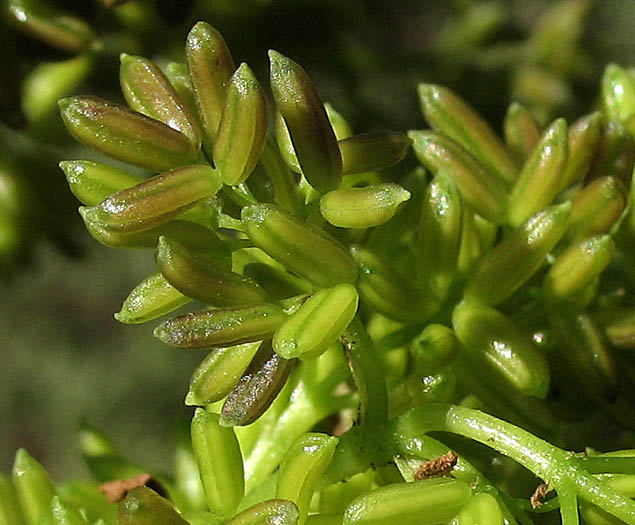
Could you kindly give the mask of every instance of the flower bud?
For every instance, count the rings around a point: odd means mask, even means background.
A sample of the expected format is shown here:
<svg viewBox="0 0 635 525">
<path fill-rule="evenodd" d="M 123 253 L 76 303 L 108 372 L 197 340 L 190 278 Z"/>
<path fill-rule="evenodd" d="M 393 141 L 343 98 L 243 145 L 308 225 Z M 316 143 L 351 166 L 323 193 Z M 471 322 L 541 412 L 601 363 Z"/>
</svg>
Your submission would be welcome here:
<svg viewBox="0 0 635 525">
<path fill-rule="evenodd" d="M 228 525 L 297 525 L 299 518 L 299 512 L 296 505 L 292 502 L 284 499 L 270 499 L 256 504 L 242 512 L 225 524 Z"/>
<path fill-rule="evenodd" d="M 272 336 L 275 331 L 287 318 L 287 314 L 278 306 L 274 304 L 266 304 L 239 308 L 205 310 L 184 315 L 165 321 L 154 330 L 154 335 L 166 344 L 182 348 L 223 347 L 261 340 Z"/>
<path fill-rule="evenodd" d="M 497 224 L 501 224 L 504 220 L 508 198 L 503 184 L 498 177 L 487 171 L 477 159 L 459 144 L 446 136 L 430 131 L 410 131 L 408 135 L 413 141 L 413 148 L 419 159 L 434 175 L 438 174 L 441 170 L 453 177 L 463 198 L 472 208 L 477 213 Z"/>
<path fill-rule="evenodd" d="M 55 488 L 49 475 L 42 466 L 24 449 L 19 449 L 16 454 L 12 474 L 13 484 L 27 525 L 38 525 L 49 522 L 51 516 L 50 511 L 51 500 L 56 494 Z"/>
<path fill-rule="evenodd" d="M 201 131 L 195 117 L 185 105 L 167 78 L 157 65 L 146 58 L 121 54 L 120 82 L 123 95 L 131 109 L 164 123 L 188 137 L 195 150 L 200 149 L 201 139 Z"/>
<path fill-rule="evenodd" d="M 148 525 L 160 523 L 167 525 L 187 525 L 188 522 L 184 520 L 168 500 L 160 496 L 150 488 L 143 486 L 135 488 L 128 492 L 125 499 L 118 504 L 118 523 L 121 525 Z"/>
<path fill-rule="evenodd" d="M 569 153 L 566 165 L 562 174 L 559 186 L 560 190 L 564 190 L 572 184 L 584 178 L 588 171 L 599 146 L 601 142 L 602 134 L 602 118 L 600 112 L 596 112 L 586 116 L 582 117 L 573 123 L 569 128 L 569 136 L 568 141 Z"/>
<path fill-rule="evenodd" d="M 307 74 L 298 64 L 272 49 L 269 53 L 271 68 L 271 86 L 277 108 L 286 123 L 302 172 L 311 186 L 321 193 L 336 189 L 340 185 L 342 174 L 342 159 L 335 135 L 317 91 Z"/>
<path fill-rule="evenodd" d="M 85 525 L 86 521 L 80 512 L 72 506 L 61 500 L 59 496 L 54 496 L 51 502 L 51 512 L 53 519 L 53 525 Z"/>
<path fill-rule="evenodd" d="M 345 228 L 366 228 L 376 226 L 384 223 L 391 219 L 397 211 L 400 205 L 410 198 L 410 192 L 397 184 L 391 183 L 383 183 L 359 188 L 343 188 L 331 191 L 323 195 L 320 200 L 320 211 L 323 217 L 332 225 Z"/>
<path fill-rule="evenodd" d="M 615 64 L 610 64 L 606 66 L 602 79 L 601 86 L 601 96 L 603 109 L 607 120 L 619 120 L 624 121 L 635 113 L 635 86 L 628 72 L 621 67 Z"/>
<path fill-rule="evenodd" d="M 420 84 L 418 88 L 419 96 L 424 116 L 432 128 L 442 133 L 457 142 L 476 158 L 489 171 L 493 173 L 503 182 L 508 185 L 514 181 L 516 173 L 516 168 L 505 149 L 500 139 L 481 116 L 476 113 L 465 101 L 446 88 L 431 84 Z"/>
<path fill-rule="evenodd" d="M 167 171 L 172 168 L 195 162 L 195 150 L 188 138 L 183 134 L 160 122 L 130 110 L 125 107 L 91 96 L 77 96 L 63 99 L 58 102 L 62 118 L 70 133 L 82 143 L 112 158 L 157 172 Z"/>
<path fill-rule="evenodd" d="M 535 117 L 529 109 L 522 105 L 516 102 L 512 102 L 509 107 L 504 122 L 504 134 L 507 147 L 518 165 L 522 166 L 531 153 L 534 151 L 540 139 L 542 133 L 540 127 Z"/>
<path fill-rule="evenodd" d="M 606 125 L 599 145 L 595 153 L 591 167 L 585 178 L 585 182 L 589 182 L 599 177 L 610 176 L 614 177 L 626 186 L 630 185 L 635 159 L 635 142 L 631 133 L 628 129 L 619 122 L 615 121 L 611 121 Z"/>
<path fill-rule="evenodd" d="M 355 135 L 338 141 L 338 146 L 341 154 L 344 174 L 359 173 L 384 169 L 395 165 L 401 161 L 409 151 L 412 141 L 403 133 L 391 131 L 382 131 Z"/>
<path fill-rule="evenodd" d="M 241 216 L 247 234 L 256 246 L 294 272 L 318 286 L 330 287 L 343 282 L 353 283 L 357 277 L 357 269 L 355 263 L 344 247 L 336 240 L 319 228 L 303 222 L 293 215 L 273 205 L 262 204 L 249 206 L 242 209 Z"/>
<path fill-rule="evenodd" d="M 226 91 L 226 96 L 223 113 L 213 148 L 213 157 L 215 165 L 225 183 L 230 185 L 234 185 L 244 182 L 253 171 L 263 150 L 267 132 L 267 106 L 264 91 L 249 67 L 244 62 L 234 73 L 230 79 Z"/>
</svg>

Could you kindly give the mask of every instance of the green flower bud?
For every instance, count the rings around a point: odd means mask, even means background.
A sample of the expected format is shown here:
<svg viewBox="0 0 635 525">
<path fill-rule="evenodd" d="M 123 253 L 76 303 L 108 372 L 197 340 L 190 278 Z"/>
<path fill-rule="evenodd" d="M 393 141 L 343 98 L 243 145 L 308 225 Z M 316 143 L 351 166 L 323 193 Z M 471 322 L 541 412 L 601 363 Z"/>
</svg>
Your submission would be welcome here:
<svg viewBox="0 0 635 525">
<path fill-rule="evenodd" d="M 588 238 L 570 246 L 556 259 L 545 278 L 544 287 L 547 296 L 554 302 L 560 301 L 580 291 L 591 284 L 594 279 L 601 274 L 611 261 L 615 250 L 614 242 L 609 235 L 602 235 Z"/>
<path fill-rule="evenodd" d="M 188 393 L 185 400 L 185 405 L 196 405 L 201 406 L 211 404 L 219 401 L 229 394 L 244 373 L 251 362 L 261 344 L 259 341 L 214 350 L 203 360 L 192 375 Z"/>
<path fill-rule="evenodd" d="M 49 522 L 51 517 L 50 511 L 52 498 L 56 495 L 55 487 L 49 475 L 39 463 L 23 449 L 19 449 L 16 454 L 12 474 L 13 484 L 27 525 L 41 525 Z"/>
<path fill-rule="evenodd" d="M 125 107 L 91 96 L 79 96 L 62 99 L 58 102 L 64 123 L 71 134 L 82 143 L 115 159 L 142 167 L 155 172 L 160 172 L 194 162 L 195 158 L 195 150 L 188 138 L 183 134 L 160 122 L 129 110 Z"/>
<path fill-rule="evenodd" d="M 306 521 L 310 503 L 320 477 L 332 459 L 338 442 L 337 438 L 323 434 L 315 433 L 308 433 L 295 440 L 288 450 L 279 468 L 276 492 L 276 497 L 292 501 L 296 504 L 299 511 L 298 525 L 303 525 Z"/>
<path fill-rule="evenodd" d="M 474 214 L 470 208 L 464 207 L 462 211 L 460 243 L 458 252 L 457 265 L 458 273 L 460 277 L 469 276 L 473 271 L 474 266 L 481 257 L 484 251 L 481 238 L 476 223 L 476 219 Z"/>
<path fill-rule="evenodd" d="M 109 502 L 104 498 L 104 494 L 100 492 L 98 486 L 91 482 L 74 481 L 58 486 L 58 492 L 62 501 L 79 509 L 89 522 L 101 523 L 116 523 L 117 517 L 117 505 Z"/>
<path fill-rule="evenodd" d="M 406 156 L 413 141 L 403 133 L 391 131 L 382 131 L 355 135 L 338 141 L 338 145 L 342 159 L 343 173 L 348 174 L 380 170 L 396 165 Z"/>
<path fill-rule="evenodd" d="M 293 215 L 273 205 L 263 204 L 249 206 L 242 209 L 241 216 L 247 234 L 255 245 L 292 271 L 305 278 L 317 286 L 330 287 L 343 282 L 353 283 L 357 277 L 357 269 L 355 263 L 344 247 L 336 240 L 319 228 L 303 222 Z"/>
<path fill-rule="evenodd" d="M 357 263 L 359 271 L 358 289 L 363 302 L 370 304 L 373 309 L 389 318 L 405 322 L 421 322 L 428 319 L 437 312 L 440 306 L 440 301 L 431 291 L 419 286 L 406 276 L 399 273 L 371 251 L 361 246 L 356 245 L 351 248 L 351 254 Z"/>
<path fill-rule="evenodd" d="M 182 348 L 223 347 L 261 340 L 272 336 L 275 331 L 287 318 L 287 314 L 278 306 L 273 303 L 239 308 L 207 310 L 191 313 L 165 321 L 154 330 L 154 335 L 166 344 Z"/>
<path fill-rule="evenodd" d="M 475 366 L 487 373 L 501 379 L 511 388 L 526 395 L 544 399 L 549 389 L 549 371 L 546 360 L 540 350 L 532 343 L 531 339 L 516 327 L 513 322 L 495 309 L 462 302 L 453 310 L 452 321 L 455 333 L 467 351 L 467 357 Z"/>
<path fill-rule="evenodd" d="M 315 293 L 277 329 L 273 339 L 273 347 L 275 352 L 285 359 L 299 358 L 308 359 L 318 357 L 331 346 L 346 328 L 356 313 L 358 304 L 358 296 L 355 287 L 349 284 L 340 284 L 333 288 L 321 290 Z"/>
<path fill-rule="evenodd" d="M 496 498 L 492 495 L 488 493 L 483 492 L 475 494 L 460 512 L 455 522 L 458 525 L 504 525 L 507 521 L 503 514 L 500 506 Z"/>
<path fill-rule="evenodd" d="M 192 115 L 198 124 L 200 129 L 200 118 L 198 113 L 198 109 L 191 77 L 186 64 L 178 62 L 169 62 L 164 69 L 164 73 L 170 83 L 174 89 L 190 115 Z"/>
<path fill-rule="evenodd" d="M 534 214 L 548 206 L 560 190 L 562 173 L 566 165 L 568 154 L 568 138 L 566 120 L 557 118 L 547 129 L 533 152 L 526 161 L 511 192 L 509 200 L 508 221 L 511 226 L 518 227 Z"/>
<path fill-rule="evenodd" d="M 2 11 L 7 22 L 22 32 L 60 50 L 72 53 L 78 53 L 87 49 L 96 36 L 88 24 L 79 18 L 71 16 L 39 0 L 10 0 L 4 3 Z"/>
<path fill-rule="evenodd" d="M 512 102 L 509 107 L 504 122 L 504 132 L 505 142 L 511 154 L 518 165 L 522 166 L 531 153 L 534 151 L 542 135 L 540 126 L 532 112 L 524 106 L 516 102 Z"/>
<path fill-rule="evenodd" d="M 148 487 L 143 486 L 135 488 L 128 492 L 125 499 L 118 504 L 118 523 L 121 525 L 155 525 L 160 523 L 162 525 L 187 525 L 187 521 L 183 519 L 169 501 L 163 498 Z"/>
<path fill-rule="evenodd" d="M 121 54 L 120 82 L 123 95 L 131 109 L 152 118 L 164 123 L 188 137 L 195 150 L 200 149 L 201 139 L 201 131 L 195 117 L 183 102 L 167 78 L 158 66 L 146 58 Z"/>
<path fill-rule="evenodd" d="M 243 269 L 243 274 L 260 284 L 268 295 L 275 300 L 281 300 L 300 295 L 312 292 L 312 287 L 308 282 L 289 273 L 282 268 L 265 263 L 253 262 L 255 263 L 248 263 Z"/>
<path fill-rule="evenodd" d="M 123 303 L 120 311 L 114 314 L 115 319 L 126 324 L 139 324 L 155 319 L 173 311 L 190 302 L 190 298 L 184 295 L 171 285 L 161 273 L 155 273 L 144 280 L 132 290 Z"/>
<path fill-rule="evenodd" d="M 431 127 L 456 141 L 477 159 L 488 170 L 496 175 L 500 180 L 509 185 L 515 180 L 516 168 L 506 151 L 500 139 L 481 116 L 476 113 L 466 102 L 446 88 L 431 84 L 420 84 L 418 88 L 419 97 L 424 115 Z"/>
<path fill-rule="evenodd" d="M 51 502 L 51 511 L 53 519 L 53 524 L 58 525 L 85 525 L 86 521 L 82 516 L 79 511 L 61 500 L 59 496 L 54 496 Z"/>
<path fill-rule="evenodd" d="M 11 480 L 2 474 L 0 474 L 0 522 L 4 525 L 24 525 L 24 520 L 15 489 Z"/>
<path fill-rule="evenodd" d="M 446 296 L 455 276 L 461 235 L 462 217 L 462 210 L 460 194 L 456 185 L 452 178 L 444 172 L 440 172 L 429 184 L 423 197 L 419 227 L 416 240 L 417 268 L 417 273 L 420 279 L 425 279 L 438 296 L 442 298 Z"/>
<path fill-rule="evenodd" d="M 615 361 L 605 342 L 601 332 L 597 326 L 587 314 L 578 311 L 575 306 L 565 303 L 561 303 L 549 309 L 549 320 L 560 343 L 560 352 L 568 366 L 580 383 L 594 398 L 605 401 L 613 401 L 618 389 L 618 373 Z"/>
<path fill-rule="evenodd" d="M 438 324 L 430 324 L 413 339 L 409 344 L 409 350 L 417 366 L 430 371 L 436 371 L 449 364 L 459 355 L 459 344 L 453 331 L 445 326 Z"/>
<path fill-rule="evenodd" d="M 332 105 L 327 102 L 324 105 L 330 123 L 337 139 L 339 141 L 349 138 L 353 135 L 352 129 L 347 121 L 342 114 L 337 111 Z"/>
<path fill-rule="evenodd" d="M 68 60 L 57 62 L 41 63 L 34 68 L 25 79 L 22 88 L 22 110 L 30 123 L 37 123 L 47 117 L 56 109 L 58 100 L 72 92 L 89 76 L 93 67 L 93 56 L 89 54 L 83 54 Z"/>
<path fill-rule="evenodd" d="M 602 105 L 607 120 L 620 120 L 624 121 L 635 113 L 635 86 L 627 71 L 615 64 L 610 64 L 606 66 L 602 79 L 601 86 Z"/>
<path fill-rule="evenodd" d="M 193 27 L 188 34 L 185 47 L 187 63 L 189 69 L 200 114 L 208 143 L 213 144 L 219 127 L 225 103 L 225 95 L 231 76 L 234 72 L 235 66 L 229 50 L 221 34 L 208 23 L 199 21 Z"/>
<path fill-rule="evenodd" d="M 266 341 L 261 347 L 245 373 L 229 394 L 226 399 L 221 412 L 220 424 L 224 426 L 245 426 L 253 422 L 263 414 L 273 402 L 285 384 L 295 364 L 295 360 L 287 360 L 273 352 L 270 341 Z"/>
<path fill-rule="evenodd" d="M 602 139 L 598 149 L 594 156 L 592 165 L 586 177 L 586 183 L 599 177 L 608 176 L 613 176 L 625 185 L 630 185 L 635 159 L 635 144 L 632 133 L 618 121 L 612 121 L 607 124 L 602 135 Z"/>
<path fill-rule="evenodd" d="M 249 67 L 244 63 L 233 73 L 226 90 L 226 96 L 223 114 L 213 148 L 213 157 L 215 165 L 226 184 L 235 185 L 244 182 L 253 171 L 263 150 L 267 132 L 267 105 L 264 91 Z"/>
<path fill-rule="evenodd" d="M 277 52 L 270 49 L 269 54 L 271 66 L 271 86 L 277 108 L 286 123 L 302 172 L 308 181 L 318 192 L 323 193 L 335 189 L 340 185 L 342 174 L 342 159 L 335 135 L 317 91 L 307 74 L 298 64 Z"/>
<path fill-rule="evenodd" d="M 400 205 L 410 198 L 410 192 L 395 183 L 383 183 L 359 188 L 343 188 L 331 191 L 323 195 L 320 200 L 320 211 L 323 217 L 332 225 L 345 228 L 366 228 L 376 226 L 385 223 L 393 217 Z"/>
<path fill-rule="evenodd" d="M 563 190 L 572 184 L 584 178 L 588 171 L 599 146 L 601 142 L 602 134 L 602 118 L 600 112 L 596 112 L 586 116 L 582 117 L 572 124 L 569 129 L 569 136 L 568 143 L 569 153 L 566 165 L 561 177 L 560 190 Z"/>
<path fill-rule="evenodd" d="M 613 347 L 621 349 L 635 349 L 635 309 L 631 308 L 625 308 L 617 310 L 607 310 L 599 312 L 594 318 L 597 323 L 601 326 L 607 339 Z"/>
<path fill-rule="evenodd" d="M 480 302 L 491 305 L 495 305 L 503 301 L 532 276 L 541 265 L 547 255 L 555 246 L 566 231 L 571 210 L 571 203 L 564 203 L 546 209 L 535 214 L 520 227 L 513 231 L 492 250 L 482 258 L 478 266 L 466 284 L 464 298 L 471 302 Z"/>
<path fill-rule="evenodd" d="M 276 140 L 281 156 L 287 167 L 293 171 L 293 172 L 302 174 L 302 169 L 300 166 L 287 125 L 280 111 L 276 111 L 274 118 L 274 129 Z"/>
<path fill-rule="evenodd" d="M 463 198 L 472 208 L 476 212 L 495 223 L 500 224 L 504 221 L 507 203 L 507 195 L 503 184 L 498 177 L 488 172 L 475 157 L 453 140 L 438 133 L 430 131 L 411 131 L 407 134 L 413 141 L 413 148 L 419 159 L 434 175 L 438 174 L 441 170 L 453 177 Z"/>
<path fill-rule="evenodd" d="M 574 197 L 568 233 L 568 237 L 573 241 L 582 239 L 598 234 L 607 233 L 622 214 L 627 202 L 625 189 L 621 182 L 613 177 L 602 177 L 592 181 Z"/>
<path fill-rule="evenodd" d="M 192 444 L 198 465 L 208 508 L 220 517 L 226 519 L 232 516 L 236 510 L 244 494 L 245 483 L 244 479 L 243 460 L 240 449 L 234 430 L 221 425 L 219 415 L 197 407 L 191 425 L 191 432 Z"/>
<path fill-rule="evenodd" d="M 90 235 L 102 244 L 111 247 L 144 248 L 155 248 L 160 237 L 164 236 L 176 239 L 188 248 L 204 255 L 224 266 L 229 266 L 229 254 L 221 239 L 215 232 L 198 224 L 181 220 L 173 220 L 150 229 L 138 232 L 124 232 L 112 229 L 102 224 L 98 207 L 80 207 L 79 212 Z"/>
<path fill-rule="evenodd" d="M 279 206 L 289 212 L 293 213 L 297 212 L 300 207 L 300 202 L 295 179 L 283 159 L 276 143 L 271 139 L 266 141 L 262 154 L 261 162 L 272 184 L 274 193 L 274 202 Z"/>
<path fill-rule="evenodd" d="M 142 177 L 131 174 L 103 163 L 84 160 L 62 161 L 59 166 L 65 174 L 72 193 L 84 204 L 88 206 L 94 206 L 100 203 L 113 194 L 136 185 L 144 181 Z"/>
<path fill-rule="evenodd" d="M 354 500 L 345 511 L 343 525 L 393 525 L 397 523 L 416 523 L 420 525 L 430 525 L 450 522 L 471 498 L 472 491 L 468 483 L 452 478 L 430 478 L 415 482 L 390 484 L 367 492 Z"/>
<path fill-rule="evenodd" d="M 220 175 L 208 165 L 193 165 L 174 169 L 146 180 L 136 186 L 120 191 L 104 200 L 97 208 L 96 218 L 107 228 L 125 232 L 133 232 L 145 230 L 169 221 L 184 211 L 194 206 L 198 201 L 216 194 L 222 186 Z"/>
<path fill-rule="evenodd" d="M 228 525 L 295 525 L 298 523 L 299 513 L 296 505 L 291 501 L 280 499 L 271 499 L 256 504 L 242 512 L 225 524 Z"/>
<path fill-rule="evenodd" d="M 226 307 L 266 303 L 266 295 L 260 286 L 249 278 L 239 274 L 221 268 L 214 262 L 190 252 L 182 245 L 175 240 L 160 236 L 156 258 L 158 267 L 169 283 L 186 296 L 199 300 L 213 306 Z"/>
</svg>

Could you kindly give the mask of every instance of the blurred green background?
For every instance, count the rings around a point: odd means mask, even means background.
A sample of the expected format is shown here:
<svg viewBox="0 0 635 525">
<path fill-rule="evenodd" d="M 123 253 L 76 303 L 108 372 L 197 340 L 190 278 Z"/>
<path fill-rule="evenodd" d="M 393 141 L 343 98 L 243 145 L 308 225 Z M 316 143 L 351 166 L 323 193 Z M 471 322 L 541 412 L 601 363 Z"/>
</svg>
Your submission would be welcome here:
<svg viewBox="0 0 635 525">
<path fill-rule="evenodd" d="M 0 27 L 7 43 L 0 54 L 6 67 L 0 79 L 0 268 L 2 272 L 0 330 L 0 472 L 10 470 L 16 448 L 24 446 L 59 480 L 85 476 L 75 432 L 82 418 L 110 433 L 125 454 L 153 469 L 169 469 L 175 423 L 190 416 L 183 402 L 191 372 L 206 352 L 182 353 L 164 346 L 151 336 L 153 325 L 121 326 L 112 317 L 131 288 L 155 269 L 151 252 L 114 250 L 96 244 L 84 230 L 56 161 L 93 155 L 80 149 L 63 130 L 54 105 L 33 116 L 27 101 L 45 93 L 25 94 L 41 64 L 66 60 L 73 56 L 26 34 L 9 14 L 12 0 L 3 0 Z M 237 62 L 248 61 L 266 86 L 267 71 L 266 50 L 273 47 L 303 64 L 316 83 L 325 101 L 330 101 L 360 131 L 382 128 L 405 130 L 425 125 L 418 108 L 415 85 L 422 80 L 449 85 L 476 106 L 499 128 L 510 100 L 518 100 L 530 106 L 544 123 L 557 114 L 572 118 L 593 107 L 603 66 L 612 61 L 628 66 L 635 64 L 635 3 L 627 0 L 483 1 L 265 0 L 132 1 L 110 8 L 101 2 L 40 1 L 87 20 L 103 46 L 91 71 L 77 80 L 64 94 L 91 93 L 121 101 L 117 83 L 118 52 L 125 51 L 164 60 L 181 60 L 186 33 L 197 19 L 209 20 L 224 36 Z"/>
</svg>

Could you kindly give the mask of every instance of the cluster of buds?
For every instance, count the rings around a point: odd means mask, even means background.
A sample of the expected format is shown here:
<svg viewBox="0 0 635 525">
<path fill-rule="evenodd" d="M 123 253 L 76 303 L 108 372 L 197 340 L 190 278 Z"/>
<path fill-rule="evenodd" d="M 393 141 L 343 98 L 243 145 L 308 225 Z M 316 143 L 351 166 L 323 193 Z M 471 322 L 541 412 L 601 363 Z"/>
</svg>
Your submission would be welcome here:
<svg viewBox="0 0 635 525">
<path fill-rule="evenodd" d="M 62 119 L 74 138 L 106 155 L 141 169 L 133 173 L 98 162 L 79 160 L 61 162 L 89 233 L 106 246 L 156 249 L 157 270 L 132 291 L 115 317 L 123 323 L 146 323 L 193 303 L 192 311 L 163 321 L 154 332 L 163 343 L 180 348 L 212 350 L 193 374 L 185 403 L 197 407 L 191 425 L 191 449 L 184 448 L 175 479 L 160 480 L 171 503 L 147 487 L 130 489 L 118 508 L 119 523 L 315 523 L 527 523 L 529 501 L 514 499 L 517 470 L 495 486 L 495 456 L 466 448 L 447 463 L 448 447 L 426 434 L 432 431 L 455 432 L 510 456 L 555 489 L 563 523 L 577 523 L 578 505 L 590 520 L 605 513 L 635 524 L 635 503 L 630 499 L 633 465 L 630 455 L 575 457 L 526 431 L 568 447 L 576 425 L 590 415 L 633 429 L 635 418 L 635 368 L 629 352 L 635 347 L 635 310 L 632 302 L 635 220 L 628 206 L 635 151 L 632 133 L 635 93 L 630 73 L 611 65 L 603 78 L 603 111 L 583 117 L 570 126 L 561 118 L 542 129 L 529 111 L 516 103 L 508 111 L 503 142 L 477 113 L 448 89 L 424 83 L 418 89 L 429 131 L 352 133 L 343 116 L 322 102 L 310 78 L 297 63 L 275 51 L 270 52 L 273 130 L 269 136 L 269 105 L 263 89 L 246 63 L 236 68 L 221 34 L 201 21 L 187 35 L 186 62 L 163 70 L 146 58 L 122 55 L 120 81 L 128 108 L 95 97 L 79 96 L 60 100 Z M 75 509 L 60 496 L 26 453 L 19 453 L 14 471 L 15 503 L 9 512 L 37 500 L 37 512 L 29 510 L 28 525 L 50 515 L 58 523 L 73 523 Z M 116 455 L 105 439 L 87 430 L 83 448 L 101 478 L 125 479 L 140 472 Z M 412 148 L 422 165 L 408 173 L 392 170 Z M 113 523 L 112 507 L 90 517 Z M 330 434 L 314 431 L 335 415 Z M 616 472 L 626 474 L 628 488 L 614 482 Z M 41 497 L 33 495 L 38 482 L 50 487 Z"/>
</svg>

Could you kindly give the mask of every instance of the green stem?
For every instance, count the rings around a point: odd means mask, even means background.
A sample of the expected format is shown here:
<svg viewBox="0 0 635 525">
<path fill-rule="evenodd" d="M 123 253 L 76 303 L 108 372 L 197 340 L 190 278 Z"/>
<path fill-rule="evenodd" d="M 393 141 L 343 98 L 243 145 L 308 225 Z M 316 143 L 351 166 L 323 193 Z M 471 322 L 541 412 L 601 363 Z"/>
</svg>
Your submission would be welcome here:
<svg viewBox="0 0 635 525">
<path fill-rule="evenodd" d="M 563 479 L 558 485 L 557 489 L 560 505 L 560 510 L 562 521 L 562 525 L 579 525 L 579 518 L 577 497 L 574 483 L 568 479 Z"/>
<path fill-rule="evenodd" d="M 439 431 L 455 433 L 482 443 L 513 459 L 554 487 L 559 492 L 564 489 L 566 495 L 570 483 L 578 497 L 596 505 L 626 523 L 635 524 L 635 502 L 614 491 L 605 483 L 595 478 L 579 466 L 579 462 L 572 453 L 562 450 L 515 426 L 476 410 L 445 404 L 431 404 L 416 408 L 391 423 L 392 438 L 397 442 L 401 441 L 403 436 L 412 436 L 416 431 L 420 435 L 433 431 Z"/>
</svg>

